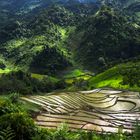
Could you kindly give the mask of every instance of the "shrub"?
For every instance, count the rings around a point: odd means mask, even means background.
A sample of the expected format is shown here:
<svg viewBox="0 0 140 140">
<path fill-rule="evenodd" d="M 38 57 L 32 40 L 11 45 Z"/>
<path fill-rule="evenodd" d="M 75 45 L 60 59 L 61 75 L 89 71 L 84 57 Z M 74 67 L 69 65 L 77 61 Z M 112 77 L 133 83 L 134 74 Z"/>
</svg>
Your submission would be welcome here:
<svg viewBox="0 0 140 140">
<path fill-rule="evenodd" d="M 39 127 L 37 132 L 36 130 L 35 136 L 34 136 L 30 139 L 35 140 L 52 140 L 52 133 L 50 132 L 46 129 L 39 129 Z"/>
<path fill-rule="evenodd" d="M 5 129 L 0 130 L 0 140 L 14 140 L 15 136 L 15 134 L 13 130 L 9 127 L 8 127 Z"/>
<path fill-rule="evenodd" d="M 17 103 L 19 101 L 19 97 L 20 97 L 19 93 L 13 93 L 9 95 L 9 98 L 12 103 Z"/>
<path fill-rule="evenodd" d="M 14 139 L 19 140 L 28 140 L 30 139 L 33 134 L 34 136 L 35 126 L 33 120 L 25 113 L 20 112 L 18 113 L 9 113 L 1 116 L 0 119 L 0 124 L 1 124 L 0 128 L 3 129 L 7 128 L 8 127 L 13 128 L 11 129 L 15 132 L 16 136 L 15 136 L 16 138 Z"/>
<path fill-rule="evenodd" d="M 55 140 L 67 140 L 68 134 L 68 130 L 69 130 L 67 125 L 66 124 L 62 124 L 56 129 L 58 130 L 54 133 L 53 138 Z"/>
<path fill-rule="evenodd" d="M 15 112 L 19 112 L 20 110 L 20 108 L 16 105 L 11 103 L 9 99 L 5 100 L 0 100 L 0 116 L 4 115 L 5 114 Z"/>
<path fill-rule="evenodd" d="M 135 140 L 140 140 L 140 124 L 137 122 L 134 132 L 134 136 Z"/>
</svg>

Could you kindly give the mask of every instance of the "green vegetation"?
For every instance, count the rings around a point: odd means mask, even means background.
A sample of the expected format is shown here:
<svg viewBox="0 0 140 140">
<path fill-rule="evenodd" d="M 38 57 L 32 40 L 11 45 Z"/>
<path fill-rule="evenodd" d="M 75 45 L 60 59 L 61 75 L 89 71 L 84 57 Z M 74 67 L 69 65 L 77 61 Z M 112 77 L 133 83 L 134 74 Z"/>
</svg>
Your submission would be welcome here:
<svg viewBox="0 0 140 140">
<path fill-rule="evenodd" d="M 4 139 L 8 140 L 11 140 L 15 138 L 15 136 L 14 132 L 11 128 L 7 127 L 7 128 L 1 131 L 0 132 L 0 136 L 1 140 L 6 140 Z"/>
<path fill-rule="evenodd" d="M 83 33 L 81 38 L 80 36 L 81 39 L 74 50 L 75 56 L 76 61 L 80 63 L 84 68 L 96 71 L 101 71 L 113 65 L 124 61 L 125 60 L 139 56 L 139 49 L 140 43 L 139 38 L 140 34 L 139 29 L 134 27 L 131 22 L 128 22 L 128 18 L 109 7 L 103 6 L 95 15 L 91 16 L 78 28 L 77 33 L 73 34 L 76 36 L 77 40 L 79 36 L 79 32 Z M 78 40 L 75 42 L 77 43 Z"/>
<path fill-rule="evenodd" d="M 73 91 L 77 90 L 81 90 L 84 89 L 84 90 L 88 88 L 87 82 L 92 76 L 91 72 L 82 70 L 80 69 L 69 69 L 69 70 L 62 73 L 63 74 L 62 78 L 66 84 L 67 85 L 65 90 Z"/>
<path fill-rule="evenodd" d="M 133 108 L 132 102 L 128 102 L 127 100 L 138 96 L 133 93 L 129 93 L 125 92 L 117 93 L 118 96 L 119 93 L 119 99 L 112 97 L 116 95 L 110 94 L 113 100 L 109 99 L 108 95 L 101 93 L 106 91 L 104 90 L 100 90 L 100 93 L 83 94 L 79 93 L 63 93 L 58 95 L 35 96 L 31 96 L 21 97 L 16 93 L 6 96 L 0 96 L 0 139 L 5 140 L 6 138 L 9 140 L 20 140 L 21 138 L 24 140 L 58 140 L 66 139 L 67 140 L 96 140 L 94 139 L 101 140 L 139 140 L 140 136 L 139 135 L 140 128 L 137 124 L 131 125 L 131 127 L 135 127 L 134 133 L 123 132 L 128 127 L 127 124 L 128 122 L 122 126 L 119 124 L 124 122 L 126 112 L 121 114 L 122 119 L 119 118 L 118 113 L 118 109 L 112 108 L 111 104 L 114 104 L 113 101 L 115 98 L 115 105 L 117 108 L 117 101 L 120 105 L 123 98 L 123 105 L 119 111 L 123 110 L 127 110 L 128 116 L 132 119 L 132 115 L 131 111 L 137 114 L 134 110 L 139 106 L 138 101 L 136 106 Z M 116 126 L 112 126 L 108 125 L 104 128 L 103 122 L 106 122 L 106 119 L 103 119 L 108 115 L 111 117 L 116 117 L 116 123 L 118 129 L 112 129 L 116 127 Z M 110 126 L 112 131 L 115 130 L 117 133 L 106 133 L 104 132 L 109 131 Z M 98 123 L 98 128 L 90 126 L 88 127 L 85 125 L 92 124 L 93 126 Z M 64 110 L 60 110 L 57 108 L 61 101 L 61 106 Z M 89 129 L 89 131 L 82 130 L 80 125 L 84 125 L 83 129 Z M 91 107 L 96 108 L 96 112 L 92 111 Z M 114 114 L 108 114 L 109 109 Z M 35 118 L 36 124 L 30 117 Z M 97 129 L 103 133 L 96 133 Z M 105 130 L 99 129 L 101 125 Z M 90 127 L 95 129 L 96 131 L 90 130 Z M 76 110 L 80 110 L 78 112 L 73 114 Z M 107 121 L 107 123 L 114 123 L 111 121 Z M 46 108 L 47 105 L 50 105 L 50 108 Z M 119 119 L 119 123 L 117 125 L 117 119 Z M 77 129 L 74 131 L 70 128 Z M 128 107 L 127 103 L 132 105 L 129 106 Z M 96 123 L 92 120 L 96 119 Z M 122 97 L 127 96 L 127 99 Z M 44 128 L 40 127 L 42 124 Z M 55 104 L 57 106 L 55 109 Z M 47 129 L 50 127 L 52 129 Z M 58 114 L 58 110 L 60 111 Z M 106 113 L 103 111 L 107 111 Z M 104 112 L 103 114 L 100 112 Z M 98 119 L 101 121 L 97 121 Z M 52 128 L 55 127 L 55 129 Z"/>
<path fill-rule="evenodd" d="M 70 89 L 86 89 L 89 87 L 102 87 L 106 86 L 113 87 L 121 87 L 120 81 L 125 80 L 120 76 L 116 78 L 110 76 L 110 81 L 105 81 L 95 86 L 88 85 L 87 80 L 89 80 L 93 74 L 91 73 L 97 72 L 97 73 L 107 69 L 121 62 L 127 61 L 139 57 L 139 26 L 137 22 L 134 23 L 130 22 L 128 16 L 122 14 L 118 11 L 106 6 L 101 7 L 96 13 L 97 9 L 91 10 L 93 5 L 89 6 L 76 4 L 77 8 L 73 5 L 52 5 L 46 9 L 42 10 L 31 17 L 30 20 L 16 20 L 1 28 L 0 33 L 1 50 L 0 59 L 1 76 L 0 80 L 2 81 L 1 88 L 2 92 L 24 92 L 22 93 L 47 92 L 56 89 L 63 88 Z M 16 75 L 20 69 L 26 74 L 28 75 L 28 80 L 18 79 Z M 63 71 L 68 71 L 73 67 L 80 67 L 79 70 L 75 70 L 67 74 Z M 14 82 L 11 82 L 11 76 L 12 71 L 16 71 L 17 73 L 13 74 L 15 78 Z M 127 88 L 130 84 L 126 82 L 122 86 Z M 85 72 L 80 69 L 92 70 L 93 72 Z M 9 87 L 5 86 L 8 81 Z M 61 72 L 65 73 L 61 76 Z M 48 89 L 49 85 L 51 89 Z M 54 77 L 56 78 L 49 78 Z"/>
<path fill-rule="evenodd" d="M 15 103 L 15 97 L 13 96 L 12 98 L 8 98 L 8 97 L 2 100 L 0 100 L 0 125 L 0 136 L 2 140 L 7 138 L 8 139 L 21 139 L 23 137 L 27 137 L 28 140 L 29 138 L 29 137 L 33 131 L 34 123 L 33 121 L 26 112 L 23 108 L 20 108 L 20 104 L 19 106 L 18 101 L 20 99 L 16 99 L 17 102 Z M 14 97 L 14 100 L 11 99 L 13 99 Z M 9 135 L 6 135 L 7 134 Z"/>
<path fill-rule="evenodd" d="M 138 62 L 129 62 L 125 64 L 121 64 L 111 68 L 102 73 L 98 74 L 94 77 L 89 80 L 89 88 L 96 88 L 109 87 L 117 89 L 123 89 L 136 91 L 140 91 L 139 82 L 140 76 L 139 71 L 140 63 Z"/>
<path fill-rule="evenodd" d="M 37 74 L 32 74 L 25 72 L 24 72 L 20 70 L 16 70 L 18 71 L 13 71 L 6 73 L 1 74 L 0 81 L 0 94 L 5 94 L 13 92 L 18 92 L 18 93 L 26 95 L 31 94 L 49 92 L 56 89 L 62 89 L 66 87 L 65 83 L 58 79 L 50 76 Z"/>
<path fill-rule="evenodd" d="M 71 78 L 78 77 L 84 75 L 85 75 L 85 71 L 84 73 L 83 71 L 79 69 L 76 69 L 74 70 L 69 73 L 65 75 L 65 78 Z"/>
<path fill-rule="evenodd" d="M 139 120 L 140 112 L 139 93 L 135 92 L 127 92 L 127 90 L 140 91 L 140 13 L 140 4 L 138 0 L 132 1 L 112 0 L 109 4 L 106 0 L 95 3 L 80 3 L 76 0 L 71 1 L 55 0 L 21 0 L 1 0 L 0 3 L 0 140 L 140 140 L 140 132 Z M 101 88 L 111 88 L 109 91 Z M 110 90 L 112 89 L 120 89 L 120 91 Z M 104 1 L 107 5 L 101 6 Z"/>
</svg>

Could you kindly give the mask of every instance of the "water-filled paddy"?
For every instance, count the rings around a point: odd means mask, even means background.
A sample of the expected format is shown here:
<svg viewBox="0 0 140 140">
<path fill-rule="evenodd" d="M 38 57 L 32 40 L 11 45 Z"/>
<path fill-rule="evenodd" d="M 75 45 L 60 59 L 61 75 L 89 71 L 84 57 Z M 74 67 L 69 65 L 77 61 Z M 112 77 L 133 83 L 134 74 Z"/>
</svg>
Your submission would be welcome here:
<svg viewBox="0 0 140 140">
<path fill-rule="evenodd" d="M 75 129 L 94 130 L 98 131 L 113 132 L 117 132 L 119 127 L 123 127 L 123 130 L 129 132 L 133 131 L 136 120 L 140 120 L 140 110 L 139 112 L 140 102 L 139 93 L 132 92 L 128 92 L 109 90 L 103 90 L 97 89 L 99 90 L 85 91 L 80 91 L 75 93 L 69 92 L 70 93 L 51 94 L 43 96 L 35 96 L 23 97 L 22 100 L 33 103 L 38 105 L 42 108 L 39 114 L 35 119 L 37 125 L 42 127 L 51 128 L 56 128 L 62 123 L 67 123 L 70 129 L 74 130 Z"/>
</svg>

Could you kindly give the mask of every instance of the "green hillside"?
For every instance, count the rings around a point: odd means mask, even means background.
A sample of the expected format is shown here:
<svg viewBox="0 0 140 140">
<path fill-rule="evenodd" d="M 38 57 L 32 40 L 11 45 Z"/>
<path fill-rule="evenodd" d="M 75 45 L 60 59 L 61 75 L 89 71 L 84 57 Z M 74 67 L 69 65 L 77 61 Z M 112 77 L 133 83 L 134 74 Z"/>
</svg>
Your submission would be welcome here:
<svg viewBox="0 0 140 140">
<path fill-rule="evenodd" d="M 140 91 L 140 84 L 139 86 L 140 78 L 139 70 L 140 68 L 140 62 L 128 62 L 125 64 L 120 64 L 113 67 L 107 70 L 106 71 L 99 74 L 98 74 L 94 77 L 89 80 L 89 88 L 107 88 L 109 87 L 110 88 L 129 90 L 136 91 Z"/>
<path fill-rule="evenodd" d="M 139 0 L 0 0 L 0 140 L 140 140 L 140 55 L 140 4 Z"/>
<path fill-rule="evenodd" d="M 131 59 L 135 57 L 139 56 L 140 41 L 139 39 L 140 33 L 140 29 L 138 26 L 134 26 L 125 16 L 110 8 L 108 7 L 104 6 L 94 15 L 89 17 L 86 22 L 85 22 L 78 28 L 77 33 L 74 34 L 76 39 L 76 43 L 74 51 L 76 61 L 80 63 L 84 68 L 97 71 L 105 69 L 117 63 L 123 62 L 124 60 Z M 80 38 L 82 40 L 77 40 Z M 80 35 L 81 32 L 81 37 Z"/>
<path fill-rule="evenodd" d="M 0 38 L 1 46 L 0 44 L 1 54 L 1 68 L 3 72 L 8 70 L 12 72 L 12 71 L 16 69 L 16 71 L 21 70 L 25 73 L 33 73 L 41 75 L 47 75 L 51 76 L 56 77 L 60 80 L 62 85 L 59 87 L 64 87 L 68 86 L 68 89 L 74 89 L 69 86 L 78 85 L 78 88 L 84 85 L 84 89 L 87 84 L 83 83 L 92 75 L 84 74 L 88 76 L 82 77 L 76 76 L 79 78 L 69 79 L 65 80 L 68 74 L 62 76 L 63 71 L 69 71 L 69 69 L 80 69 L 80 71 L 90 70 L 92 74 L 93 73 L 97 73 L 106 70 L 111 67 L 117 64 L 139 58 L 139 50 L 140 42 L 139 38 L 140 34 L 140 29 L 138 24 L 133 22 L 129 20 L 128 16 L 122 14 L 112 8 L 107 6 L 103 6 L 96 12 L 97 9 L 91 12 L 89 6 L 79 6 L 77 10 L 82 10 L 77 13 L 74 11 L 77 9 L 72 9 L 72 7 L 59 5 L 54 5 L 43 10 L 39 13 L 35 15 L 28 20 L 22 21 L 24 20 L 16 21 L 12 22 L 5 26 L 0 30 Z M 87 14 L 85 11 L 87 7 Z"/>
</svg>

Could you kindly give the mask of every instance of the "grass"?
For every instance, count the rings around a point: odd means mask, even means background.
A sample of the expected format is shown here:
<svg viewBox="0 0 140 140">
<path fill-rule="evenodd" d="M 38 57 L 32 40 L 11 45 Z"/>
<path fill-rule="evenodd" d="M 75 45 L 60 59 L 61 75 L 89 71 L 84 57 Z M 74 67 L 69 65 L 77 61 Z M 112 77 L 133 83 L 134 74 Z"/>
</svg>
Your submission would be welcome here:
<svg viewBox="0 0 140 140">
<path fill-rule="evenodd" d="M 16 69 L 12 69 L 14 70 L 7 68 L 3 69 L 0 69 L 0 76 L 1 78 L 2 74 L 7 74 L 13 71 L 16 71 Z"/>
<path fill-rule="evenodd" d="M 56 78 L 51 76 L 39 74 L 35 73 L 31 73 L 31 77 L 39 80 L 43 80 L 45 78 L 49 79 L 50 81 L 54 82 L 54 83 L 59 81 L 60 80 Z"/>
<path fill-rule="evenodd" d="M 71 84 L 76 80 L 80 80 L 81 79 L 85 81 L 89 80 L 91 77 L 90 75 L 83 75 L 81 76 L 69 78 L 66 78 L 65 81 L 66 83 Z"/>
<path fill-rule="evenodd" d="M 70 78 L 77 77 L 82 75 L 86 75 L 85 74 L 82 70 L 78 69 L 76 69 L 74 70 L 69 72 L 69 73 L 64 76 L 64 78 Z"/>
<path fill-rule="evenodd" d="M 10 51 L 11 51 L 20 47 L 22 47 L 22 46 L 26 41 L 28 39 L 23 38 L 25 39 L 14 39 L 7 42 L 5 47 Z"/>
<path fill-rule="evenodd" d="M 100 87 L 104 87 L 109 86 L 113 84 L 114 85 L 118 85 L 122 80 L 122 78 L 119 74 L 117 69 L 119 68 L 116 67 L 114 67 L 102 73 L 97 75 L 89 80 L 89 84 L 90 88 L 94 86 L 95 87 L 99 88 Z"/>
<path fill-rule="evenodd" d="M 89 78 L 89 87 L 90 89 L 95 88 L 102 88 L 107 87 L 116 89 L 129 90 L 136 91 L 140 91 L 140 87 L 136 86 L 129 87 L 131 86 L 129 85 L 124 85 L 122 84 L 123 80 L 123 77 L 119 72 L 120 65 L 113 67 L 107 70 L 106 71 L 99 74 L 94 77 L 93 76 L 90 80 Z M 123 64 L 122 63 L 121 67 L 124 68 L 127 66 Z"/>
<path fill-rule="evenodd" d="M 38 45 L 40 46 L 36 46 L 30 50 L 34 51 L 32 52 L 41 52 L 43 49 L 43 45 Z"/>
<path fill-rule="evenodd" d="M 12 71 L 9 69 L 0 69 L 0 74 L 8 73 Z"/>
<path fill-rule="evenodd" d="M 65 43 L 67 40 L 70 33 L 71 32 L 69 28 L 66 29 L 59 27 L 58 26 L 58 30 L 61 35 L 61 40 L 56 42 L 58 46 L 58 47 L 63 53 L 66 57 L 69 56 L 67 48 L 65 47 Z M 68 29 L 68 31 L 66 30 Z"/>
<path fill-rule="evenodd" d="M 38 74 L 34 73 L 31 73 L 31 77 L 39 80 L 43 80 L 44 77 L 45 79 L 45 75 Z"/>
<path fill-rule="evenodd" d="M 78 69 L 73 69 L 75 70 L 72 70 L 65 74 L 63 78 L 64 78 L 66 83 L 71 84 L 76 80 L 83 79 L 83 80 L 87 80 L 91 78 L 91 76 L 89 72 L 86 72 L 82 70 Z"/>
<path fill-rule="evenodd" d="M 11 72 L 15 72 L 21 69 L 17 67 L 14 67 L 13 69 L 12 65 L 11 67 L 8 67 L 4 69 L 0 69 L 0 78 L 2 74 L 7 74 Z"/>
</svg>

